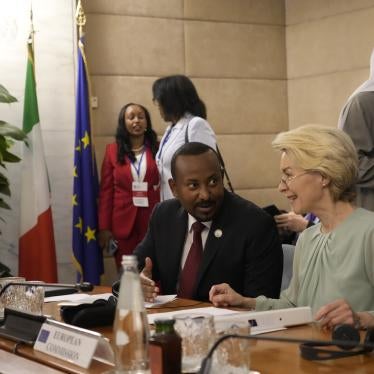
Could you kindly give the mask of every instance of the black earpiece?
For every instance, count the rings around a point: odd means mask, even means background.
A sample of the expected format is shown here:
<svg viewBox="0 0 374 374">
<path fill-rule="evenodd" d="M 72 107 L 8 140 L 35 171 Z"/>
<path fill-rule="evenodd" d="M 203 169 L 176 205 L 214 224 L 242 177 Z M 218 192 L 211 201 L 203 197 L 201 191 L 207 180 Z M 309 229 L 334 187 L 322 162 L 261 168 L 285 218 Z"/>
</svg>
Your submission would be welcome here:
<svg viewBox="0 0 374 374">
<path fill-rule="evenodd" d="M 120 283 L 121 281 L 119 280 L 117 281 L 115 281 L 112 286 L 112 293 L 114 296 L 114 297 L 118 298 L 119 296 Z"/>
<path fill-rule="evenodd" d="M 360 335 L 359 330 L 350 325 L 344 325 L 346 324 L 341 325 L 336 325 L 332 332 L 332 340 L 346 341 L 353 342 L 359 344 L 360 342 Z M 355 347 L 351 346 L 348 346 L 340 344 L 336 345 L 341 349 L 346 350 L 351 350 Z"/>
<path fill-rule="evenodd" d="M 358 330 L 352 326 L 344 324 L 345 325 L 337 325 L 332 332 L 332 340 L 322 344 L 318 343 L 318 344 L 311 342 L 300 344 L 300 350 L 302 358 L 309 360 L 327 360 L 353 356 L 360 354 L 368 353 L 374 351 L 374 329 L 368 329 L 362 344 L 360 341 L 360 334 Z M 342 350 L 336 350 L 325 348 L 326 347 L 334 347 L 334 346 L 338 347 Z M 340 342 L 347 342 L 347 345 Z"/>
</svg>

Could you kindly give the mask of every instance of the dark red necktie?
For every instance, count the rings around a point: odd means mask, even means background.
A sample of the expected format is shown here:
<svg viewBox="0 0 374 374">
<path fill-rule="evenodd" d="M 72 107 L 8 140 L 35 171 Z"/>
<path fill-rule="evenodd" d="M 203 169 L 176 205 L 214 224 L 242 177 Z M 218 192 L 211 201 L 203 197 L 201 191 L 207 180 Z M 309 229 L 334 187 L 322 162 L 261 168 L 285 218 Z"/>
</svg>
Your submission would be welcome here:
<svg viewBox="0 0 374 374">
<path fill-rule="evenodd" d="M 179 282 L 179 286 L 178 297 L 185 298 L 192 298 L 194 288 L 197 278 L 198 271 L 202 257 L 203 251 L 201 233 L 206 226 L 201 223 L 197 221 L 192 224 L 193 236 L 193 241 L 191 246 L 184 266 L 181 272 Z"/>
</svg>

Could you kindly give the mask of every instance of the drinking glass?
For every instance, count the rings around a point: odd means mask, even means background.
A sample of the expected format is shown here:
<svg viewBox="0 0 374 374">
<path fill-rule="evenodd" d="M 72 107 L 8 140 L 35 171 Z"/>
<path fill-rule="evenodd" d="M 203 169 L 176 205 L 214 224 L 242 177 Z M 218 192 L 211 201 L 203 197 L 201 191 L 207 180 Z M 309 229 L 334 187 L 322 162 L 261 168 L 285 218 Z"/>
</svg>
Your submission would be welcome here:
<svg viewBox="0 0 374 374">
<path fill-rule="evenodd" d="M 182 373 L 191 373 L 196 372 L 200 369 L 202 360 L 204 359 L 215 340 L 215 333 L 213 316 L 205 313 L 206 314 L 195 312 L 197 313 L 183 314 L 178 314 L 173 317 L 175 320 L 175 330 L 178 332 L 182 339 Z"/>
<path fill-rule="evenodd" d="M 44 287 L 34 286 L 27 286 L 27 282 L 25 285 L 26 286 L 20 285 L 9 286 L 4 293 L 0 296 L 0 318 L 4 318 L 4 308 L 7 308 L 19 310 L 23 312 L 36 314 L 41 316 L 43 311 L 44 295 Z M 25 282 L 25 278 L 19 277 L 9 277 L 5 278 L 0 278 L 0 291 L 6 284 L 16 282 Z"/>
<path fill-rule="evenodd" d="M 250 373 L 250 341 L 245 339 L 230 338 L 223 341 L 217 348 L 213 356 L 213 361 L 211 374 L 218 374 L 222 373 L 233 374 L 246 374 Z M 217 338 L 223 335 L 229 334 L 246 335 L 250 335 L 250 326 L 239 326 L 234 323 L 230 325 L 230 324 L 217 334 Z"/>
<path fill-rule="evenodd" d="M 5 305 L 10 298 L 14 298 L 13 297 L 15 291 L 14 288 L 16 286 L 9 286 L 5 292 L 0 296 L 0 319 L 4 319 L 4 309 Z M 0 278 L 0 291 L 4 288 L 6 284 L 16 282 L 24 282 L 26 278 L 20 277 L 3 277 L 5 278 Z"/>
</svg>

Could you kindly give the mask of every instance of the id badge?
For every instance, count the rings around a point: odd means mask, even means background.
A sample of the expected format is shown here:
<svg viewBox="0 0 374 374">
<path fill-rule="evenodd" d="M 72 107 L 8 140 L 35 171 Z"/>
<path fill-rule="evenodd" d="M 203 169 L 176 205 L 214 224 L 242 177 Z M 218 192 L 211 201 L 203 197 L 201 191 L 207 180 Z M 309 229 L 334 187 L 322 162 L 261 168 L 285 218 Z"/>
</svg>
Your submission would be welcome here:
<svg viewBox="0 0 374 374">
<path fill-rule="evenodd" d="M 110 239 L 108 247 L 108 251 L 107 249 L 109 255 L 114 255 L 116 252 L 118 248 L 118 242 L 112 238 L 113 239 Z"/>
<path fill-rule="evenodd" d="M 149 206 L 147 193 L 148 189 L 148 183 L 146 182 L 139 182 L 133 181 L 132 184 L 132 198 L 134 206 L 141 207 L 147 207 Z"/>
</svg>

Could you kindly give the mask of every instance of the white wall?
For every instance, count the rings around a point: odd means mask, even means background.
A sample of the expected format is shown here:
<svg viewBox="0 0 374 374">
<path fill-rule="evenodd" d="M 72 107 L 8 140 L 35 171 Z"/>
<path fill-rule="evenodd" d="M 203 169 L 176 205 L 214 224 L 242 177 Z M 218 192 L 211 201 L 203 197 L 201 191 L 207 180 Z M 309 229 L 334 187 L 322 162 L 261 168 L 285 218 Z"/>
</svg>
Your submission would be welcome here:
<svg viewBox="0 0 374 374">
<path fill-rule="evenodd" d="M 71 206 L 73 153 L 75 118 L 75 66 L 76 62 L 75 21 L 75 0 L 32 0 L 35 35 L 35 61 L 37 92 L 39 104 L 39 112 L 52 191 L 52 205 L 58 261 L 59 281 L 67 282 L 75 280 L 75 271 L 71 263 Z M 23 102 L 27 56 L 26 43 L 30 28 L 30 0 L 0 0 L 0 82 L 18 99 L 18 103 L 9 105 L 0 104 L 0 118 L 22 128 Z M 0 210 L 0 217 L 6 219 L 5 223 L 0 222 L 0 261 L 11 267 L 14 274 L 18 271 L 19 203 L 20 165 L 14 164 L 9 168 L 12 196 L 10 200 L 12 211 Z M 19 146 L 15 145 L 14 150 L 19 153 Z"/>
</svg>

